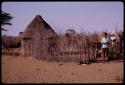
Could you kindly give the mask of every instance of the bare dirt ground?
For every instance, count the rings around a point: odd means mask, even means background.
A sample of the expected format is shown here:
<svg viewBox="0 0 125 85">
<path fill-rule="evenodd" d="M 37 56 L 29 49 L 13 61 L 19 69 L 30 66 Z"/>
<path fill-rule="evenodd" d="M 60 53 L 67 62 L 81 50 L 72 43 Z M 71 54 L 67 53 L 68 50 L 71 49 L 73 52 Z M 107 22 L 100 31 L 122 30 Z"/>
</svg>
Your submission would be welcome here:
<svg viewBox="0 0 125 85">
<path fill-rule="evenodd" d="M 12 56 L 6 55 L 2 55 L 2 76 L 2 83 L 122 83 L 123 81 L 123 61 L 115 61 L 108 63 L 93 63 L 89 65 L 78 65 L 78 63 L 68 63 L 50 62 L 44 61 L 35 59 L 32 57 Z"/>
</svg>

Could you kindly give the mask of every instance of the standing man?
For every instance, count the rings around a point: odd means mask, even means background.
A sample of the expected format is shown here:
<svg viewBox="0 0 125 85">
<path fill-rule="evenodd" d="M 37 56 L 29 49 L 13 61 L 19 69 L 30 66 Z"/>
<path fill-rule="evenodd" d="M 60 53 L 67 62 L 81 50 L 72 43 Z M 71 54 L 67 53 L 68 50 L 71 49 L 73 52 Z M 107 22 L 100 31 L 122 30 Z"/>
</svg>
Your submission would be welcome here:
<svg viewBox="0 0 125 85">
<path fill-rule="evenodd" d="M 111 34 L 111 41 L 113 43 L 111 43 L 113 47 L 115 45 L 116 39 L 115 35 L 113 34 Z"/>
<path fill-rule="evenodd" d="M 101 40 L 102 48 L 102 52 L 103 64 L 105 61 L 106 56 L 109 63 L 109 44 L 110 40 L 107 33 L 105 32 L 104 32 Z"/>
<path fill-rule="evenodd" d="M 111 34 L 111 38 L 110 36 L 111 40 L 111 51 L 112 59 L 117 59 L 117 54 L 116 53 L 118 49 L 117 50 L 116 38 L 114 34 Z"/>
</svg>

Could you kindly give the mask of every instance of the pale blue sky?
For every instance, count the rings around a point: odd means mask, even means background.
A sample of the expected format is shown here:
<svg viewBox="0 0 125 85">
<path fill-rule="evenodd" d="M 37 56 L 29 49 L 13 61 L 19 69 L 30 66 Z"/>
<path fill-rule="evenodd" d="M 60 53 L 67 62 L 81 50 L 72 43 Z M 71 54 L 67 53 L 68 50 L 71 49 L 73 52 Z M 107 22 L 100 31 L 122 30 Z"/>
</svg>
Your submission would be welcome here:
<svg viewBox="0 0 125 85">
<path fill-rule="evenodd" d="M 87 32 L 100 31 L 104 31 L 106 30 L 110 32 L 115 32 L 116 28 L 115 30 L 116 26 L 118 30 L 122 30 L 123 28 L 123 24 L 124 18 L 123 11 L 124 7 L 122 2 L 99 2 L 95 1 L 97 2 L 3 2 L 2 5 L 2 10 L 9 13 L 14 17 L 11 21 L 12 25 L 10 26 L 5 26 L 3 27 L 9 31 L 3 32 L 2 30 L 2 34 L 4 34 L 16 36 L 20 33 L 18 32 L 24 31 L 29 23 L 31 22 L 36 15 L 41 15 L 46 22 L 57 32 L 63 32 L 67 29 L 71 28 L 76 30 L 78 32 L 86 31 Z"/>
</svg>

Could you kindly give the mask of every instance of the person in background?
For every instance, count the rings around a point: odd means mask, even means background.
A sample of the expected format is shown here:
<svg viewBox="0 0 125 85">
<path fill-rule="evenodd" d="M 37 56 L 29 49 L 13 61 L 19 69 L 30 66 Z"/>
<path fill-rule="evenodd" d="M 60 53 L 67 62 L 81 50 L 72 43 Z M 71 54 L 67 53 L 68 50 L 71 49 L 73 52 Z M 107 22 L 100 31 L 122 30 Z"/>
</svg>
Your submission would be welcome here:
<svg viewBox="0 0 125 85">
<path fill-rule="evenodd" d="M 105 61 L 106 56 L 108 61 L 109 63 L 109 46 L 110 42 L 109 44 L 110 40 L 109 37 L 107 33 L 108 32 L 104 32 L 101 40 L 102 48 L 102 52 L 103 64 Z"/>
<path fill-rule="evenodd" d="M 116 53 L 117 49 L 116 38 L 114 34 L 111 34 L 111 38 L 110 36 L 111 42 L 111 53 L 112 57 L 111 55 L 112 59 L 116 59 L 117 58 L 117 54 Z"/>
<path fill-rule="evenodd" d="M 113 47 L 116 41 L 116 38 L 114 34 L 111 34 L 111 39 L 112 45 Z"/>
</svg>

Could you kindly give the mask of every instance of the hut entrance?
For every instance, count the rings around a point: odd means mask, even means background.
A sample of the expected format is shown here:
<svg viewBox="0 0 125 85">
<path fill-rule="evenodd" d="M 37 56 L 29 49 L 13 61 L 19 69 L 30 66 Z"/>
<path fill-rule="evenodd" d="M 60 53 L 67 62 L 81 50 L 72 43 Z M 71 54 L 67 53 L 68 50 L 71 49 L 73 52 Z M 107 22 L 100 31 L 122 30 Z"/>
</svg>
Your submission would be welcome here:
<svg viewBox="0 0 125 85">
<path fill-rule="evenodd" d="M 30 38 L 23 38 L 23 46 L 25 54 L 24 52 L 24 54 L 28 56 L 31 56 L 32 54 L 32 39 Z"/>
</svg>

